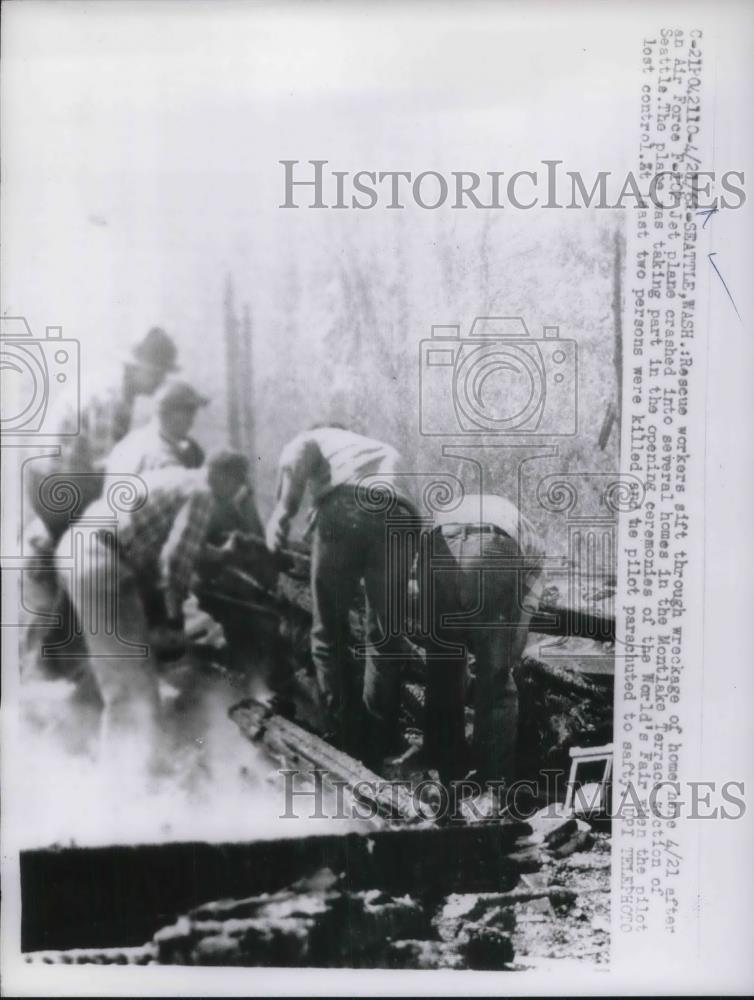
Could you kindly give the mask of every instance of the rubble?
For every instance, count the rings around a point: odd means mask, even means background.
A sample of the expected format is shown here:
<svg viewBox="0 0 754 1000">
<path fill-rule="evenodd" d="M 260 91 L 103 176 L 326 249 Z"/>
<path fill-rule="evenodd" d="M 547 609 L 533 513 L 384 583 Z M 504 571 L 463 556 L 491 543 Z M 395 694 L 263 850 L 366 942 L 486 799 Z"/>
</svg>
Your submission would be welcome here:
<svg viewBox="0 0 754 1000">
<path fill-rule="evenodd" d="M 526 904 L 517 911 L 518 917 L 513 939 L 516 952 L 514 968 L 527 968 L 527 961 L 577 959 L 600 965 L 609 961 L 610 881 L 610 837 L 604 833 L 592 832 L 593 844 L 590 851 L 572 855 L 562 860 L 553 859 L 538 874 L 522 876 L 522 882 L 533 884 L 563 885 L 575 892 L 576 897 L 565 911 L 557 911 L 553 914 L 531 911 L 532 904 Z M 580 861 L 578 868 L 571 863 L 574 857 Z"/>
<path fill-rule="evenodd" d="M 247 899 L 242 902 L 224 902 L 203 905 L 156 934 L 152 943 L 161 964 L 223 964 L 345 967 L 446 968 L 501 969 L 513 959 L 512 933 L 516 919 L 509 907 L 515 905 L 515 898 L 509 898 L 504 905 L 494 905 L 475 896 L 466 918 L 433 920 L 434 904 L 407 896 L 397 897 L 375 890 L 356 893 L 335 886 L 302 893 L 289 891 Z M 241 912 L 254 914 L 242 918 L 234 915 Z M 500 899 L 500 894 L 490 894 L 489 899 Z M 205 919 L 210 912 L 215 919 Z"/>
<path fill-rule="evenodd" d="M 609 837 L 550 801 L 525 823 L 500 820 L 482 809 L 463 807 L 464 822 L 440 826 L 408 795 L 381 795 L 378 776 L 313 733 L 263 705 L 246 701 L 234 709 L 234 718 L 246 736 L 287 766 L 325 772 L 351 788 L 359 783 L 374 811 L 374 832 L 233 843 L 174 843 L 23 852 L 21 862 L 24 899 L 37 902 L 24 908 L 22 934 L 29 960 L 42 962 L 207 965 L 436 969 L 500 969 L 517 967 L 527 956 L 607 958 L 609 939 Z M 612 686 L 566 664 L 545 662 L 528 654 L 516 672 L 521 708 L 521 768 L 526 775 L 561 764 L 566 774 L 569 749 L 576 743 L 602 743 L 612 735 Z M 296 600 L 296 581 L 286 577 L 278 602 L 288 654 L 304 676 L 308 666 L 308 609 Z M 403 689 L 404 722 L 422 725 L 425 665 L 418 650 Z"/>
<path fill-rule="evenodd" d="M 29 950 L 142 944 L 168 917 L 189 911 L 203 901 L 250 898 L 266 892 L 276 892 L 293 879 L 310 876 L 325 866 L 338 873 L 347 873 L 349 891 L 381 890 L 396 895 L 425 893 L 436 899 L 455 891 L 504 891 L 516 887 L 522 868 L 509 856 L 530 828 L 521 823 L 489 824 L 383 830 L 368 834 L 351 833 L 225 843 L 177 842 L 84 848 L 64 847 L 27 850 L 20 854 L 22 892 L 25 904 L 22 910 L 22 949 Z"/>
<path fill-rule="evenodd" d="M 430 927 L 423 908 L 410 896 L 396 897 L 374 890 L 355 892 L 332 888 L 298 892 L 289 890 L 244 900 L 242 908 L 234 904 L 209 904 L 198 908 L 157 933 L 152 940 L 161 964 L 234 964 L 265 966 L 301 966 L 354 967 L 379 965 L 381 957 L 392 941 L 426 935 Z M 254 916 L 228 916 L 243 911 Z M 205 919 L 208 912 L 214 913 L 215 919 Z"/>
<path fill-rule="evenodd" d="M 99 965 L 143 965 L 154 964 L 157 958 L 157 948 L 151 943 L 143 946 L 119 948 L 101 949 L 76 948 L 62 951 L 58 950 L 31 952 L 24 955 L 24 960 L 30 964 Z"/>
<path fill-rule="evenodd" d="M 431 817 L 421 812 L 411 796 L 398 784 L 385 791 L 383 779 L 347 754 L 338 750 L 324 740 L 281 715 L 276 713 L 268 706 L 252 699 L 248 699 L 231 708 L 230 715 L 245 737 L 256 743 L 263 743 L 271 754 L 282 758 L 288 766 L 306 767 L 321 772 L 329 781 L 346 782 L 351 793 L 360 801 L 366 801 L 374 810 L 374 820 L 379 817 L 412 823 L 432 824 Z"/>
<path fill-rule="evenodd" d="M 500 969 L 521 967 L 528 957 L 579 957 L 600 962 L 607 960 L 609 941 L 609 836 L 594 833 L 594 850 L 557 861 L 546 846 L 529 845 L 541 853 L 544 863 L 535 873 L 517 875 L 515 887 L 497 891 L 431 892 L 432 886 L 415 884 L 410 892 L 372 888 L 355 890 L 347 867 L 339 874 L 326 866 L 280 890 L 251 895 L 220 898 L 197 905 L 156 931 L 148 942 L 140 947 L 39 951 L 28 955 L 28 961 L 190 965 L 445 969 Z"/>
<path fill-rule="evenodd" d="M 560 885 L 548 885 L 538 889 L 518 888 L 506 893 L 456 894 L 448 897 L 447 901 L 436 920 L 436 925 L 440 939 L 451 940 L 458 936 L 460 927 L 467 921 L 474 923 L 479 921 L 488 922 L 492 916 L 500 928 L 511 931 L 515 926 L 515 919 L 512 913 L 513 908 L 525 904 L 543 900 L 551 905 L 555 910 L 568 909 L 575 901 L 578 895 L 575 891 Z"/>
<path fill-rule="evenodd" d="M 614 616 L 600 607 L 600 602 L 583 601 L 580 607 L 565 606 L 555 587 L 549 587 L 539 611 L 532 620 L 526 652 L 514 673 L 519 695 L 519 744 L 517 751 L 520 777 L 531 776 L 550 769 L 564 772 L 557 791 L 561 792 L 570 767 L 569 749 L 574 745 L 597 745 L 611 742 L 613 721 L 613 672 L 615 625 Z M 297 666 L 302 687 L 313 672 L 309 651 L 309 631 L 311 623 L 311 600 L 308 584 L 308 554 L 301 550 L 290 554 L 296 567 L 280 575 L 276 602 L 281 618 L 281 634 L 288 655 Z M 423 649 L 413 646 L 403 687 L 401 704 L 405 727 L 423 727 L 425 668 Z M 362 640 L 363 626 L 360 609 L 354 609 L 351 617 L 355 644 Z M 309 720 L 316 726 L 314 715 Z"/>
<path fill-rule="evenodd" d="M 556 803 L 541 809 L 531 816 L 527 817 L 527 822 L 532 828 L 531 842 L 544 844 L 551 849 L 558 848 L 574 837 L 576 833 L 589 831 L 590 827 L 587 823 L 577 818 L 572 814 L 565 811 Z"/>
<path fill-rule="evenodd" d="M 566 859 L 566 864 L 567 868 L 573 870 L 585 870 L 601 868 L 609 869 L 612 863 L 610 855 L 576 852 Z"/>
<path fill-rule="evenodd" d="M 560 859 L 565 858 L 571 854 L 583 851 L 592 845 L 593 840 L 591 832 L 583 831 L 577 831 L 573 837 L 558 847 L 554 848 L 550 851 L 553 858 Z"/>
<path fill-rule="evenodd" d="M 465 968 L 464 958 L 460 950 L 451 944 L 435 940 L 402 940 L 395 942 L 391 942 L 386 952 L 385 967 L 393 969 L 419 970 L 452 969 L 459 970 Z"/>
<path fill-rule="evenodd" d="M 511 962 L 514 955 L 514 946 L 509 936 L 493 927 L 482 925 L 477 925 L 467 929 L 462 949 L 467 968 L 477 970 L 499 970 Z"/>
</svg>

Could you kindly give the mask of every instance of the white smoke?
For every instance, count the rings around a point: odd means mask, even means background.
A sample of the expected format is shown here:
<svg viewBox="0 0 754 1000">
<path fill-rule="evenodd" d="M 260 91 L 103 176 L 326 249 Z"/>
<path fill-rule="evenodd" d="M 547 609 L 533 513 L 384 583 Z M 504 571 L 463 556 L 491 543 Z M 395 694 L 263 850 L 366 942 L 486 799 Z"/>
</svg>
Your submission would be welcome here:
<svg viewBox="0 0 754 1000">
<path fill-rule="evenodd" d="M 186 706 L 168 684 L 161 684 L 166 721 L 162 748 L 163 772 L 146 778 L 142 774 L 116 772 L 108 759 L 97 759 L 97 710 L 78 705 L 73 684 L 66 681 L 47 681 L 25 684 L 19 740 L 24 764 L 13 768 L 8 796 L 14 807 L 16 840 L 23 847 L 149 843 L 169 841 L 237 841 L 304 836 L 321 833 L 342 833 L 358 827 L 356 821 L 307 818 L 305 810 L 299 819 L 280 818 L 285 811 L 283 780 L 278 773 L 278 764 L 244 738 L 226 713 L 239 694 L 219 679 L 204 679 Z"/>
</svg>

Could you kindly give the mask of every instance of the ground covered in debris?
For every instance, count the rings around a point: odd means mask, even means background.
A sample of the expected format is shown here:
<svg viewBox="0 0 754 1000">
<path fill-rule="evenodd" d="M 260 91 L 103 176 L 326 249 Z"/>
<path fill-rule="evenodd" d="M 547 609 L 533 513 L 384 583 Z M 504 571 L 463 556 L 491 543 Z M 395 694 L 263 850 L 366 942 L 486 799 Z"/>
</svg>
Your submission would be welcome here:
<svg viewBox="0 0 754 1000">
<path fill-rule="evenodd" d="M 513 966 L 526 969 L 534 960 L 575 959 L 596 964 L 606 964 L 609 959 L 610 937 L 610 836 L 594 833 L 594 846 L 587 852 L 579 852 L 544 866 L 541 872 L 523 876 L 522 881 L 534 887 L 542 880 L 568 887 L 575 895 L 573 903 L 556 910 L 549 901 L 533 901 L 517 909 L 516 929 L 513 936 L 516 958 Z"/>
<path fill-rule="evenodd" d="M 525 969 L 532 959 L 581 959 L 594 964 L 608 961 L 610 857 L 609 837 L 598 833 L 591 850 L 547 861 L 538 872 L 522 876 L 520 887 L 504 893 L 455 893 L 436 901 L 409 896 L 395 897 L 379 891 L 347 892 L 329 872 L 320 873 L 318 879 L 279 894 L 248 900 L 217 903 L 201 907 L 158 933 L 150 945 L 151 961 L 184 964 L 219 964 L 300 965 L 432 969 Z"/>
<path fill-rule="evenodd" d="M 589 615 L 595 635 L 545 634 L 532 629 L 522 660 L 514 672 L 519 698 L 518 777 L 531 778 L 546 770 L 561 771 L 561 786 L 569 771 L 569 747 L 607 744 L 612 740 L 613 706 L 614 640 L 597 637 L 609 633 L 613 615 L 614 580 L 602 580 L 598 586 L 584 586 L 579 594 L 568 588 L 562 593 L 553 578 L 545 589 L 542 600 L 543 618 L 566 615 Z M 301 687 L 311 686 L 312 669 L 310 654 L 311 599 L 308 582 L 308 560 L 304 554 L 298 554 L 301 564 L 292 575 L 280 574 L 278 608 L 287 655 L 296 666 Z M 401 703 L 403 732 L 411 734 L 422 728 L 426 669 L 422 647 L 413 645 L 413 655 L 406 667 Z M 364 641 L 363 608 L 355 607 L 350 618 L 355 641 Z M 467 704 L 473 704 L 474 662 L 470 656 Z M 305 707 L 301 719 L 317 729 L 316 710 L 310 714 Z M 473 725 L 473 712 L 468 710 L 469 732 Z"/>
<path fill-rule="evenodd" d="M 29 953 L 26 961 L 47 964 L 136 964 L 496 970 L 524 970 L 564 958 L 595 964 L 607 963 L 609 952 L 610 836 L 592 831 L 581 820 L 557 818 L 541 821 L 534 817 L 529 835 L 520 839 L 517 860 L 523 871 L 514 888 L 501 891 L 439 893 L 428 887 L 402 894 L 378 888 L 358 890 L 350 886 L 345 872 L 336 875 L 326 867 L 284 889 L 243 898 L 225 898 L 199 905 L 159 930 L 142 947 L 81 949 Z"/>
<path fill-rule="evenodd" d="M 324 870 L 299 883 L 262 895 L 211 901 L 182 914 L 138 947 L 81 949 L 29 953 L 28 961 L 50 963 L 312 966 L 430 969 L 524 969 L 565 959 L 600 965 L 609 961 L 610 837 L 577 819 L 556 814 L 548 819 L 537 815 L 514 855 L 520 873 L 516 881 L 483 892 L 423 893 L 408 885 L 406 895 L 395 895 L 395 889 L 349 887 L 341 874 Z M 260 747 L 254 748 L 253 767 L 244 755 L 251 749 L 227 718 L 227 709 L 243 692 L 227 685 L 213 662 L 222 642 L 207 625 L 207 618 L 196 611 L 192 618 L 197 649 L 210 653 L 165 673 L 164 686 L 170 693 L 181 728 L 181 754 L 171 753 L 181 768 L 165 778 L 171 789 L 167 818 L 158 831 L 133 830 L 117 815 L 118 830 L 130 842 L 154 839 L 241 839 L 263 835 L 259 821 L 274 799 L 275 817 L 279 816 L 279 796 L 270 796 L 269 783 L 278 773 L 264 765 Z M 520 697 L 521 776 L 532 776 L 549 767 L 567 773 L 569 747 L 609 742 L 612 734 L 612 676 L 605 664 L 612 661 L 611 643 L 576 637 L 561 638 L 532 634 L 525 658 L 516 673 Z M 304 693 L 311 678 L 307 615 L 300 599 L 282 607 L 282 632 Z M 401 702 L 405 746 L 421 738 L 425 668 L 420 654 L 408 669 Z M 37 738 L 52 727 L 64 728 L 70 706 L 66 697 L 51 713 L 48 698 L 33 697 Z M 274 819 L 267 836 L 306 836 L 313 831 L 308 818 L 294 825 Z M 95 842 L 70 830 L 65 838 L 41 816 L 42 843 Z M 186 790 L 184 813 L 175 814 L 176 773 Z M 463 812 L 469 822 L 489 820 L 477 803 Z M 154 795 L 148 796 L 141 812 L 155 820 Z M 403 769 L 394 776 L 409 780 L 426 776 Z M 197 814 L 196 801 L 204 802 L 200 814 L 214 821 L 206 829 Z M 550 803 L 540 798 L 532 804 L 543 813 Z M 249 806 L 254 801 L 254 830 L 248 826 Z M 43 763 L 48 785 L 50 756 Z M 104 836 L 100 819 L 95 834 Z"/>
</svg>

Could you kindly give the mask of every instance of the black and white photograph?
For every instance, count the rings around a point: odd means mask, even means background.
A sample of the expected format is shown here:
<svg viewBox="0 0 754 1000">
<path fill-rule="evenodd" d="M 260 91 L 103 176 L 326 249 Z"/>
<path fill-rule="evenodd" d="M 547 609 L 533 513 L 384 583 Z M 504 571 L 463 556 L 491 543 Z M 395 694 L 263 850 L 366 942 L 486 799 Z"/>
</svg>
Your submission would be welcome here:
<svg viewBox="0 0 754 1000">
<path fill-rule="evenodd" d="M 238 0 L 4 0 L 0 71 L 3 122 L 0 371 L 2 382 L 2 995 L 472 995 L 748 991 L 754 984 L 748 939 L 754 907 L 743 887 L 751 873 L 748 608 L 751 481 L 744 445 L 752 415 L 750 132 L 752 7 L 732 0 L 720 4 L 260 2 Z"/>
</svg>

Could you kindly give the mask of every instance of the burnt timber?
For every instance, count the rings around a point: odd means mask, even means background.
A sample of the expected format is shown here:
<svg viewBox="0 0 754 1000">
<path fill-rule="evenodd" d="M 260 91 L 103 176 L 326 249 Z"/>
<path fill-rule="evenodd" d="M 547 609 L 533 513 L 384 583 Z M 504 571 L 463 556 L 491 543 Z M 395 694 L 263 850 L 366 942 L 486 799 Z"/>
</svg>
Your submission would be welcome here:
<svg viewBox="0 0 754 1000">
<path fill-rule="evenodd" d="M 363 834 L 329 835 L 243 843 L 173 843 L 31 850 L 20 853 L 22 903 L 22 951 L 140 945 L 182 913 L 212 900 L 240 898 L 276 890 L 323 868 L 347 873 L 349 889 L 382 889 L 388 892 L 443 895 L 455 891 L 505 891 L 515 888 L 524 866 L 508 857 L 531 828 L 526 823 L 494 823 L 436 829 L 402 829 Z"/>
<path fill-rule="evenodd" d="M 179 915 L 207 902 L 271 892 L 324 868 L 347 875 L 349 887 L 399 893 L 504 892 L 517 888 L 521 872 L 533 869 L 518 843 L 530 829 L 521 823 L 486 823 L 440 828 L 413 815 L 409 803 L 376 803 L 379 816 L 385 821 L 417 822 L 412 828 L 238 843 L 177 843 L 53 848 L 21 852 L 22 950 L 139 946 Z M 530 747 L 522 747 L 528 768 L 555 761 L 575 732 L 579 742 L 605 742 L 602 729 L 611 725 L 612 693 L 572 671 L 526 658 L 517 676 L 521 700 L 521 728 Z M 270 711 L 248 716 L 249 705 L 235 719 L 249 739 L 261 739 L 291 760 L 291 752 L 308 767 L 322 767 L 352 783 L 370 772 L 309 732 Z M 273 597 L 258 592 L 247 602 L 250 614 L 278 615 L 290 655 L 299 665 L 307 658 L 310 617 L 307 587 L 295 584 L 308 576 L 308 557 L 293 552 L 291 569 L 281 576 L 281 591 Z M 612 642 L 615 634 L 614 619 L 579 610 L 543 607 L 531 630 Z M 423 662 L 414 663 L 415 680 L 421 681 Z M 582 708 L 590 703 L 600 711 Z M 421 690 L 421 683 L 405 686 Z"/>
</svg>

